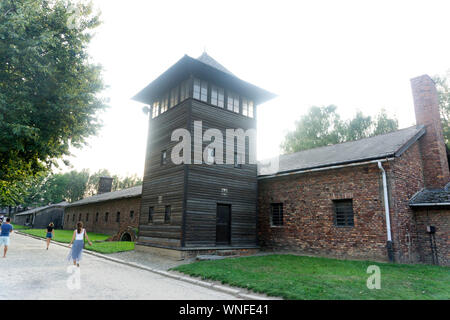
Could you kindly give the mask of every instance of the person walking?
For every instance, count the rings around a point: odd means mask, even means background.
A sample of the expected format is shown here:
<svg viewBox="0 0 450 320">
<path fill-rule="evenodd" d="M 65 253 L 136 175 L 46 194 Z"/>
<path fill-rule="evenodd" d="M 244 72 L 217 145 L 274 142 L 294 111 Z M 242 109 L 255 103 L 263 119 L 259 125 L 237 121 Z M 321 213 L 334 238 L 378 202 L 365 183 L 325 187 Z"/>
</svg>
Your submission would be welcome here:
<svg viewBox="0 0 450 320">
<path fill-rule="evenodd" d="M 6 218 L 6 222 L 2 223 L 1 227 L 0 238 L 0 246 L 3 245 L 4 247 L 4 253 L 3 258 L 6 258 L 6 254 L 8 250 L 8 248 L 10 241 L 10 235 L 13 231 L 13 227 L 10 223 L 10 217 Z"/>
<path fill-rule="evenodd" d="M 83 248 L 84 246 L 84 238 L 85 236 L 90 246 L 92 246 L 92 242 L 89 239 L 85 229 L 83 227 L 83 223 L 78 221 L 77 225 L 77 229 L 75 230 L 74 231 L 72 239 L 69 245 L 69 249 L 71 246 L 71 250 L 68 257 L 68 260 L 73 260 L 73 264 L 79 267 L 79 262 L 81 261 Z M 73 247 L 72 245 L 73 242 Z"/>
<path fill-rule="evenodd" d="M 48 251 L 50 243 L 51 239 L 55 236 L 54 227 L 54 225 L 52 221 L 48 226 L 47 229 L 46 240 L 47 246 L 46 250 L 47 249 Z"/>
</svg>

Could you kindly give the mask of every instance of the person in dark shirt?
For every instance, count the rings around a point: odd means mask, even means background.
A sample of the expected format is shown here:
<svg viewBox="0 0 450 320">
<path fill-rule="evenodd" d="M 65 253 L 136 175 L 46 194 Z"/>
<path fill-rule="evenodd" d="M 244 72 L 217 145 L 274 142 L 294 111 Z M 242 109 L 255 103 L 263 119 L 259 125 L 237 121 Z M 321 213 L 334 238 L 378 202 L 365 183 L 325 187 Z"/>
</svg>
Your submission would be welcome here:
<svg viewBox="0 0 450 320">
<path fill-rule="evenodd" d="M 48 251 L 50 243 L 51 240 L 54 236 L 54 225 L 52 221 L 48 226 L 47 229 L 46 240 L 47 246 L 46 250 L 47 249 Z"/>
<path fill-rule="evenodd" d="M 4 247 L 4 253 L 3 258 L 6 258 L 6 254 L 8 250 L 8 248 L 10 241 L 10 237 L 9 239 L 10 233 L 14 232 L 13 231 L 13 228 L 11 224 L 10 225 L 10 220 L 9 216 L 6 220 L 6 222 L 1 225 L 0 230 L 1 230 L 0 235 L 0 246 L 3 245 Z"/>
</svg>

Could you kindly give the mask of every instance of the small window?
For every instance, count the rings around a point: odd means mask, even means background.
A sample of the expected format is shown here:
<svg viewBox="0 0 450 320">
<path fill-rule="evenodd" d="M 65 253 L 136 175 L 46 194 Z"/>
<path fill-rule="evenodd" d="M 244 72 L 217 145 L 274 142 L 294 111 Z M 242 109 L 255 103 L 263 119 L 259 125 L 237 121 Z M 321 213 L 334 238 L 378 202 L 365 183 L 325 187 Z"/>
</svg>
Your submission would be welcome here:
<svg viewBox="0 0 450 320">
<path fill-rule="evenodd" d="M 234 112 L 239 113 L 239 96 L 233 93 L 228 93 L 227 104 L 227 109 Z"/>
<path fill-rule="evenodd" d="M 98 222 L 99 215 L 98 211 L 96 214 L 95 221 L 96 222 Z"/>
<path fill-rule="evenodd" d="M 237 152 L 235 152 L 234 155 L 234 167 L 237 168 L 242 168 L 242 155 Z"/>
<path fill-rule="evenodd" d="M 183 81 L 180 88 L 180 102 L 184 101 L 184 100 L 189 98 L 190 96 L 190 79 L 186 79 L 188 80 Z"/>
<path fill-rule="evenodd" d="M 152 112 L 152 118 L 154 118 L 158 116 L 159 114 L 159 101 L 155 101 L 154 103 L 153 101 Z"/>
<path fill-rule="evenodd" d="M 249 100 L 245 98 L 243 98 L 242 101 L 242 113 L 245 117 L 246 116 L 253 118 L 254 114 L 254 110 L 253 101 Z"/>
<path fill-rule="evenodd" d="M 335 215 L 335 225 L 338 226 L 354 226 L 354 219 L 353 204 L 351 199 L 347 199 L 345 200 L 333 200 Z"/>
<path fill-rule="evenodd" d="M 171 207 L 172 206 L 169 205 L 165 206 L 165 210 L 164 223 L 170 223 L 171 221 Z"/>
<path fill-rule="evenodd" d="M 108 220 L 109 213 L 107 211 L 105 214 L 105 222 L 109 221 Z"/>
<path fill-rule="evenodd" d="M 133 219 L 134 217 L 134 211 L 130 211 L 130 219 Z"/>
<path fill-rule="evenodd" d="M 120 212 L 117 212 L 116 217 L 116 222 L 119 223 L 120 223 Z"/>
<path fill-rule="evenodd" d="M 149 211 L 148 220 L 149 223 L 153 223 L 154 209 L 154 207 L 149 207 Z"/>
<path fill-rule="evenodd" d="M 173 88 L 170 93 L 170 107 L 172 107 L 179 103 L 178 102 L 179 87 L 178 86 L 174 88 Z"/>
<path fill-rule="evenodd" d="M 161 165 L 163 165 L 167 164 L 167 151 L 165 150 L 164 149 L 161 153 Z"/>
<path fill-rule="evenodd" d="M 206 81 L 202 81 L 198 79 L 194 79 L 193 92 L 193 98 L 206 102 L 207 102 L 208 92 L 208 84 Z"/>
<path fill-rule="evenodd" d="M 78 220 L 80 223 L 82 220 L 82 215 L 80 212 Z"/>
<path fill-rule="evenodd" d="M 162 100 L 161 103 L 160 114 L 161 114 L 167 111 L 168 110 L 169 100 L 168 94 L 166 94 Z"/>
<path fill-rule="evenodd" d="M 281 203 L 272 203 L 271 206 L 271 225 L 274 226 L 282 226 L 283 224 L 283 204 Z"/>
<path fill-rule="evenodd" d="M 72 221 L 73 223 L 75 220 L 75 214 L 73 214 Z"/>
<path fill-rule="evenodd" d="M 212 85 L 211 94 L 211 104 L 222 108 L 224 107 L 224 89 L 213 86 Z"/>
<path fill-rule="evenodd" d="M 86 222 L 90 221 L 89 220 L 89 213 L 87 213 L 86 216 Z"/>
</svg>

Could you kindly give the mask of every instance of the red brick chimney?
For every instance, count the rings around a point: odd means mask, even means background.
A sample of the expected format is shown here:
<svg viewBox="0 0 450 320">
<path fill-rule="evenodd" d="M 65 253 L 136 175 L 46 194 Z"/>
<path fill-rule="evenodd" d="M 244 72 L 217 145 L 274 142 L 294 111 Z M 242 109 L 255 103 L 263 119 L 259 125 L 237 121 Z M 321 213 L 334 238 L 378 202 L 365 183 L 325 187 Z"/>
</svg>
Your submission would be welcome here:
<svg viewBox="0 0 450 320">
<path fill-rule="evenodd" d="M 424 173 L 425 187 L 430 188 L 443 188 L 450 180 L 449 168 L 439 110 L 438 95 L 434 81 L 427 75 L 423 75 L 418 77 L 411 79 L 411 83 L 415 109 L 416 121 L 418 125 L 425 125 L 426 129 L 426 133 L 419 141 L 422 159 Z"/>
</svg>

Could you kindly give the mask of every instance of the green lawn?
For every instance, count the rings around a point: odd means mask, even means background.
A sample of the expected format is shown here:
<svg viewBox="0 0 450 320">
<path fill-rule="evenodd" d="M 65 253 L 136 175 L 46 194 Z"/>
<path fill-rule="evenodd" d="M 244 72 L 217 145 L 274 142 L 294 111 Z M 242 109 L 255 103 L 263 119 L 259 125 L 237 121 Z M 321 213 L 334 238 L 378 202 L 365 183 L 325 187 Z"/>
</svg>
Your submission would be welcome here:
<svg viewBox="0 0 450 320">
<path fill-rule="evenodd" d="M 12 224 L 11 222 L 12 227 L 13 225 L 14 230 L 19 230 L 30 229 L 30 227 L 20 225 Z"/>
<path fill-rule="evenodd" d="M 134 250 L 134 242 L 112 241 L 106 241 L 110 236 L 103 234 L 88 232 L 88 236 L 94 245 L 90 246 L 86 243 L 85 249 L 101 253 L 111 253 Z M 55 230 L 55 237 L 52 239 L 55 241 L 65 243 L 70 243 L 73 235 L 73 230 Z M 47 233 L 46 229 L 33 229 L 23 230 L 22 228 L 21 232 L 36 236 L 38 237 L 45 238 Z"/>
<path fill-rule="evenodd" d="M 441 266 L 392 264 L 364 261 L 356 261 L 289 255 L 269 255 L 263 256 L 232 258 L 220 260 L 193 262 L 192 264 L 182 265 L 172 269 L 191 275 L 213 280 L 273 296 L 278 296 L 288 299 L 412 299 L 450 299 L 450 268 Z M 366 272 L 369 265 L 376 265 L 380 267 L 381 273 L 381 289 L 368 289 L 366 283 L 369 276 Z"/>
</svg>

